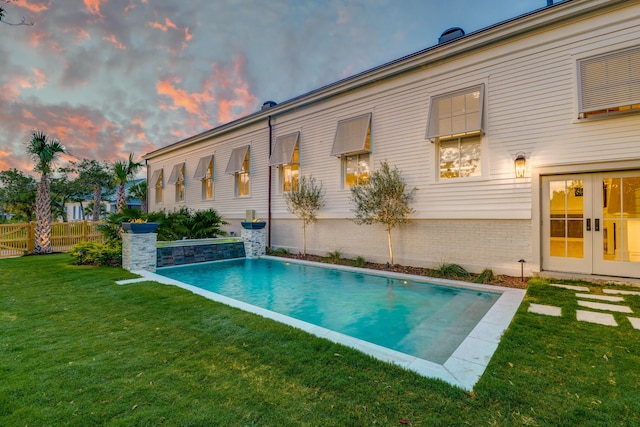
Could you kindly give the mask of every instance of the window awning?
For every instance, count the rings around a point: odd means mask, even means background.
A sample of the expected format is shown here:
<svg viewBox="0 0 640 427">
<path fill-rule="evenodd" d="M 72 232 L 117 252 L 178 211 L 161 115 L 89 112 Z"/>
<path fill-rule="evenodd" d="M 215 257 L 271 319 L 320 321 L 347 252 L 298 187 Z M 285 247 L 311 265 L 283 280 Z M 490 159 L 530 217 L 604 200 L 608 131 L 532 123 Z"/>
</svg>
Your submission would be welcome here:
<svg viewBox="0 0 640 427">
<path fill-rule="evenodd" d="M 483 125 L 484 85 L 476 86 L 453 92 L 437 96 L 431 98 L 427 134 L 427 138 L 434 140 L 437 138 L 443 138 L 484 133 Z"/>
<path fill-rule="evenodd" d="M 296 145 L 299 140 L 299 132 L 293 133 L 278 137 L 275 142 L 269 162 L 269 166 L 277 166 L 290 163 L 293 161 L 293 157 Z"/>
<path fill-rule="evenodd" d="M 244 165 L 246 156 L 250 147 L 249 145 L 245 145 L 245 146 L 234 148 L 232 152 L 227 166 L 225 172 L 227 174 L 235 174 L 241 172 L 246 172 L 244 169 Z"/>
<path fill-rule="evenodd" d="M 338 122 L 337 128 L 331 153 L 332 156 L 340 156 L 344 154 L 365 152 L 369 152 L 368 141 L 368 137 L 370 133 L 371 113 L 344 120 Z"/>
<path fill-rule="evenodd" d="M 151 182 L 153 186 L 157 187 L 158 186 L 162 187 L 162 185 L 163 169 L 159 169 L 154 171 L 151 177 L 150 182 Z"/>
<path fill-rule="evenodd" d="M 170 185 L 174 185 L 178 182 L 182 182 L 184 179 L 184 168 L 185 162 L 174 165 L 174 166 L 170 175 L 167 182 Z"/>
<path fill-rule="evenodd" d="M 579 113 L 608 109 L 615 107 L 640 104 L 640 48 L 637 47 L 579 61 L 580 94 L 579 101 Z"/>
<path fill-rule="evenodd" d="M 208 155 L 210 156 L 201 157 L 199 161 L 198 166 L 192 179 L 201 180 L 207 177 L 209 166 L 211 163 L 214 155 Z"/>
</svg>

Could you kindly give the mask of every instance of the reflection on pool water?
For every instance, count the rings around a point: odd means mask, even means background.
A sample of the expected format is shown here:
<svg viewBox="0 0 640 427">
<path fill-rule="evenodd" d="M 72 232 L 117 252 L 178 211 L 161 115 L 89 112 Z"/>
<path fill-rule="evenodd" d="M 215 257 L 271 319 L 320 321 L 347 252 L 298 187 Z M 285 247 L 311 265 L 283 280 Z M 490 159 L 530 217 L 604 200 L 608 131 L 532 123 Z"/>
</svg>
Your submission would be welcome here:
<svg viewBox="0 0 640 427">
<path fill-rule="evenodd" d="M 226 261 L 196 265 L 162 268 L 158 274 L 240 301 L 432 362 L 443 365 L 498 299 L 501 293 L 481 291 L 349 271 L 345 271 L 268 259 L 238 259 Z"/>
</svg>

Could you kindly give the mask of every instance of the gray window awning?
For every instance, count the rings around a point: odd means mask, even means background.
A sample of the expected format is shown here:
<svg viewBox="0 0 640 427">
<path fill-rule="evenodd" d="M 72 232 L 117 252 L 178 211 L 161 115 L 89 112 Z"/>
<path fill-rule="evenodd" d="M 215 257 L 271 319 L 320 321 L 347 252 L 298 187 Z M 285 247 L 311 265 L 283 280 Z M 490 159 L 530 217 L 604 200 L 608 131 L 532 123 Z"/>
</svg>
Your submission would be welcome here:
<svg viewBox="0 0 640 427">
<path fill-rule="evenodd" d="M 483 124 L 484 86 L 483 84 L 442 95 L 431 97 L 427 134 L 427 138 L 432 139 L 475 134 L 484 133 Z"/>
<path fill-rule="evenodd" d="M 208 155 L 210 156 L 201 157 L 199 161 L 198 166 L 192 179 L 201 180 L 207 177 L 209 166 L 213 159 L 213 155 Z"/>
<path fill-rule="evenodd" d="M 635 48 L 619 51 L 579 61 L 579 113 L 608 109 L 616 107 L 640 104 L 640 48 Z"/>
<path fill-rule="evenodd" d="M 298 144 L 300 132 L 295 132 L 293 133 L 278 137 L 275 142 L 269 162 L 269 166 L 277 166 L 290 163 L 292 162 L 296 144 Z"/>
<path fill-rule="evenodd" d="M 235 174 L 241 172 L 246 172 L 244 167 L 245 159 L 249 150 L 250 146 L 246 144 L 245 146 L 234 148 L 232 152 L 227 166 L 225 172 L 227 174 Z"/>
<path fill-rule="evenodd" d="M 176 183 L 184 181 L 184 169 L 185 163 L 184 162 L 174 165 L 174 166 L 170 175 L 167 182 L 170 185 L 175 185 Z"/>
<path fill-rule="evenodd" d="M 150 182 L 154 187 L 162 187 L 163 185 L 163 169 L 159 169 L 154 171 L 151 177 Z"/>
<path fill-rule="evenodd" d="M 372 113 L 367 114 L 344 120 L 339 121 L 337 128 L 331 153 L 332 156 L 340 156 L 344 154 L 354 153 L 369 152 L 368 144 L 369 140 L 371 119 Z"/>
</svg>

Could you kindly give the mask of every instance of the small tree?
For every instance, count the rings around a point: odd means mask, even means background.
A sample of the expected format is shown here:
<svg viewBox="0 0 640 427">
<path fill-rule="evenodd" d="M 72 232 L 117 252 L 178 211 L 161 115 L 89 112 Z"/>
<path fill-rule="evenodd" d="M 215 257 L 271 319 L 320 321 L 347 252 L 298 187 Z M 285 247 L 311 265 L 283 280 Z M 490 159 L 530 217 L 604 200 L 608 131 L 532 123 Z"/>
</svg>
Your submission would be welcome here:
<svg viewBox="0 0 640 427">
<path fill-rule="evenodd" d="M 133 177 L 142 166 L 142 163 L 136 162 L 133 159 L 133 153 L 130 153 L 127 161 L 117 161 L 114 163 L 113 170 L 117 186 L 116 208 L 116 212 L 120 213 L 125 206 L 126 208 L 126 199 L 125 186 L 129 180 Z"/>
<path fill-rule="evenodd" d="M 143 213 L 147 213 L 147 181 L 141 181 L 129 187 L 129 195 L 134 198 L 140 200 L 141 204 L 141 210 Z"/>
<path fill-rule="evenodd" d="M 111 194 L 113 189 L 113 179 L 111 174 L 109 165 L 105 162 L 100 162 L 95 160 L 83 159 L 79 163 L 71 162 L 72 168 L 77 174 L 76 182 L 86 190 L 90 190 L 93 195 L 93 206 L 98 208 L 92 210 L 92 221 L 97 222 L 100 218 L 101 209 L 100 208 L 103 194 L 103 190 L 107 194 Z"/>
<path fill-rule="evenodd" d="M 50 138 L 42 131 L 34 130 L 26 146 L 27 151 L 35 163 L 34 170 L 40 173 L 41 177 L 37 190 L 36 199 L 36 221 L 34 253 L 39 254 L 45 254 L 52 253 L 51 230 L 51 209 L 50 186 L 50 176 L 53 171 L 55 162 L 60 154 L 65 152 L 65 147 L 59 140 Z"/>
<path fill-rule="evenodd" d="M 294 214 L 303 221 L 303 255 L 306 255 L 306 226 L 316 221 L 316 212 L 324 206 L 324 193 L 322 183 L 318 185 L 312 176 L 308 177 L 302 176 L 297 186 L 293 187 L 290 192 L 286 193 L 284 197 L 289 211 Z"/>
<path fill-rule="evenodd" d="M 380 168 L 371 175 L 369 184 L 351 187 L 351 198 L 356 207 L 352 210 L 355 214 L 354 222 L 358 224 L 365 224 L 382 223 L 386 228 L 387 232 L 390 263 L 394 264 L 393 252 L 391 236 L 391 229 L 398 225 L 411 222 L 408 216 L 415 211 L 409 205 L 417 188 L 406 191 L 406 184 L 397 167 L 391 168 L 387 162 L 383 161 Z"/>
</svg>

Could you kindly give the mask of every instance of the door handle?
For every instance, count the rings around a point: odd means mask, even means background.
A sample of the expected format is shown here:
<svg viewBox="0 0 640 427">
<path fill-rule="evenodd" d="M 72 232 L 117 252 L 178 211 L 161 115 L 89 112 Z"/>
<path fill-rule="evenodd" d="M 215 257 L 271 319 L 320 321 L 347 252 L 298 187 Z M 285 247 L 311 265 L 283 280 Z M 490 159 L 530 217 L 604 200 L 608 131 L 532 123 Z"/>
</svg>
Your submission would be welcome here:
<svg viewBox="0 0 640 427">
<path fill-rule="evenodd" d="M 586 231 L 591 231 L 591 218 L 587 218 L 586 221 Z"/>
<path fill-rule="evenodd" d="M 600 219 L 596 218 L 595 220 L 594 218 L 594 227 L 595 231 L 600 231 Z"/>
</svg>

